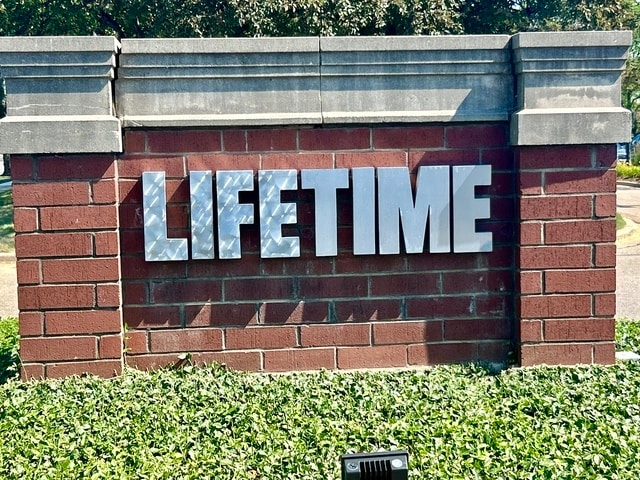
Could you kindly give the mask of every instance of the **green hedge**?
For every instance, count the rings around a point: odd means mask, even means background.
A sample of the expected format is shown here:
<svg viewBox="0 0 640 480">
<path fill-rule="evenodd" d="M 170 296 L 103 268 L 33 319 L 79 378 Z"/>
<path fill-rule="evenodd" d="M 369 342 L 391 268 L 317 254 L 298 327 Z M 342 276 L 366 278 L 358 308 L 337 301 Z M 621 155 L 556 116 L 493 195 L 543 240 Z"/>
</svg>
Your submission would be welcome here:
<svg viewBox="0 0 640 480">
<path fill-rule="evenodd" d="M 625 319 L 618 319 L 616 322 L 616 349 L 619 351 L 631 351 L 640 355 L 640 321 Z"/>
<path fill-rule="evenodd" d="M 640 180 L 640 166 L 631 165 L 623 163 L 618 163 L 616 166 L 617 177 L 625 179 L 631 179 Z"/>
<path fill-rule="evenodd" d="M 374 451 L 380 449 L 407 449 L 410 454 L 410 479 L 637 479 L 640 471 L 640 367 L 636 363 L 609 367 L 545 368 L 513 369 L 496 374 L 477 366 L 450 366 L 419 371 L 387 372 L 313 373 L 266 375 L 231 372 L 216 366 L 203 369 L 141 373 L 127 369 L 122 377 L 107 381 L 87 377 L 34 383 L 10 382 L 0 388 L 0 478 L 74 479 L 78 478 L 107 479 L 339 479 L 339 456 L 347 451 Z"/>
<path fill-rule="evenodd" d="M 0 318 L 0 384 L 4 383 L 11 378 L 15 378 L 18 372 L 18 338 L 19 340 L 18 332 L 19 328 L 17 318 Z"/>
<path fill-rule="evenodd" d="M 348 451 L 375 451 L 379 449 L 407 449 L 410 454 L 410 479 L 637 479 L 640 474 L 640 368 L 639 362 L 609 366 L 563 368 L 541 367 L 494 372 L 481 366 L 445 366 L 418 371 L 382 372 L 326 372 L 273 375 L 232 372 L 220 366 L 143 373 L 127 368 L 121 377 L 105 380 L 90 377 L 25 383 L 13 380 L 0 386 L 0 478 L 7 479 L 292 479 L 340 479 L 339 456 Z M 16 371 L 17 319 L 0 319 L 0 358 Z M 617 348 L 639 351 L 640 322 L 622 320 L 617 325 Z"/>
</svg>

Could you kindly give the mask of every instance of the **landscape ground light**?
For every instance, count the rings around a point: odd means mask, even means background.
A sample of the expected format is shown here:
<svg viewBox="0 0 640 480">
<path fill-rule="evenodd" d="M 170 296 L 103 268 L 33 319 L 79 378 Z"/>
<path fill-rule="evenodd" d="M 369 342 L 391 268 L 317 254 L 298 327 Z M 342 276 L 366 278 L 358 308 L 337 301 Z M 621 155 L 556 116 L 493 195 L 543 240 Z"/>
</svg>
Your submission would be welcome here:
<svg viewBox="0 0 640 480">
<path fill-rule="evenodd" d="M 387 451 L 389 452 L 359 453 L 346 454 L 341 456 L 341 462 L 342 480 L 408 480 L 408 452 L 404 451 Z"/>
</svg>

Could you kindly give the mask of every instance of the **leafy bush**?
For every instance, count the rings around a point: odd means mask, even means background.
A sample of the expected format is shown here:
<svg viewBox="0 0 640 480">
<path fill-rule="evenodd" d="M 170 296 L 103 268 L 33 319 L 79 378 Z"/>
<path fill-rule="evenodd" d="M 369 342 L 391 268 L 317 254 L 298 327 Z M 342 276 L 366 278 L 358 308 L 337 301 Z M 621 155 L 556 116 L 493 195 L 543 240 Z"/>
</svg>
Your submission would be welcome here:
<svg viewBox="0 0 640 480">
<path fill-rule="evenodd" d="M 339 479 L 339 456 L 349 450 L 409 449 L 411 478 L 489 478 L 493 479 L 576 478 L 636 479 L 640 473 L 640 365 L 622 364 L 610 367 L 512 369 L 495 375 L 478 366 L 448 366 L 419 371 L 386 372 L 312 373 L 281 375 L 234 373 L 217 366 L 204 369 L 142 373 L 127 369 L 123 376 L 107 381 L 89 377 L 32 383 L 10 382 L 0 388 L 0 478 L 16 478 L 278 479 Z"/>
<path fill-rule="evenodd" d="M 619 351 L 631 351 L 640 354 L 640 321 L 625 319 L 617 319 L 616 324 L 616 349 Z"/>
<path fill-rule="evenodd" d="M 26 383 L 8 382 L 0 387 L 0 478 L 91 479 L 339 479 L 339 456 L 350 450 L 407 449 L 410 454 L 410 478 L 565 479 L 635 479 L 640 473 L 640 363 L 634 362 L 608 366 L 512 369 L 495 374 L 479 366 L 445 366 L 418 371 L 382 372 L 326 372 L 273 375 L 232 372 L 215 365 L 201 369 L 164 370 L 148 374 L 126 368 L 123 375 L 110 381 L 89 377 Z M 624 320 L 617 323 L 617 348 L 638 350 L 640 343 L 640 322 Z M 0 320 L 0 352 L 10 351 L 16 366 L 17 319 Z"/>
<path fill-rule="evenodd" d="M 4 319 L 0 318 L 0 384 L 4 383 L 9 379 L 17 376 L 19 363 L 18 356 L 18 322 L 17 318 L 8 318 Z"/>
<path fill-rule="evenodd" d="M 14 236 L 13 213 L 12 194 L 11 189 L 0 190 L 0 252 L 9 252 L 14 250 Z M 0 162 L 3 162 L 3 156 L 0 154 Z"/>
<path fill-rule="evenodd" d="M 616 167 L 616 173 L 619 178 L 632 179 L 640 179 L 640 166 L 629 165 L 627 164 L 619 163 Z"/>
</svg>

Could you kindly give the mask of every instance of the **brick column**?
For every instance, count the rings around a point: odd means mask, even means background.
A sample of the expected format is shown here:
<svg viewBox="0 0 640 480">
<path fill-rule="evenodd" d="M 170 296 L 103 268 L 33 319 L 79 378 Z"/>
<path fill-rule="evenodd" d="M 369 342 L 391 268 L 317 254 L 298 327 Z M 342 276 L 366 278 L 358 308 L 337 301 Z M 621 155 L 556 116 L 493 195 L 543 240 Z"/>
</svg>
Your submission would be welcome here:
<svg viewBox="0 0 640 480">
<path fill-rule="evenodd" d="M 628 141 L 631 129 L 630 114 L 620 106 L 620 76 L 624 66 L 629 32 L 574 32 L 569 43 L 563 33 L 518 33 L 512 40 L 517 86 L 517 110 L 511 120 L 511 141 L 516 155 L 519 198 L 517 215 L 519 220 L 516 278 L 519 283 L 516 312 L 520 340 L 519 353 L 521 365 L 546 364 L 609 363 L 614 361 L 616 175 L 613 167 L 616 157 L 613 142 Z"/>
<path fill-rule="evenodd" d="M 539 364 L 613 363 L 615 358 L 614 335 L 615 291 L 615 221 L 616 201 L 615 148 L 603 146 L 574 146 L 570 147 L 524 147 L 517 150 L 519 201 L 518 208 L 520 221 L 518 237 L 517 279 L 520 285 L 517 309 L 520 331 L 520 362 L 523 366 Z"/>
<path fill-rule="evenodd" d="M 57 377 L 83 373 L 93 373 L 103 376 L 113 376 L 121 371 L 123 360 L 120 290 L 117 194 L 113 156 L 99 156 L 74 155 L 59 157 L 12 157 L 13 194 L 16 235 L 15 239 L 20 317 L 22 378 Z"/>
</svg>

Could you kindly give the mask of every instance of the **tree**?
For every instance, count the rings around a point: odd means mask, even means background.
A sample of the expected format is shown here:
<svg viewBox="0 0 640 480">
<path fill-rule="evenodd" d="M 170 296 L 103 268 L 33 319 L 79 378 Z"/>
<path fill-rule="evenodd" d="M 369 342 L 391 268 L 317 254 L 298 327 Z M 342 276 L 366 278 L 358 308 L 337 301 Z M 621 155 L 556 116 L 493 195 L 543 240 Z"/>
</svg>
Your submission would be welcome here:
<svg viewBox="0 0 640 480">
<path fill-rule="evenodd" d="M 628 109 L 632 112 L 632 133 L 637 133 L 639 125 L 638 112 L 640 108 L 640 60 L 636 53 L 632 53 L 628 59 L 626 67 L 622 79 L 622 106 Z M 637 41 L 633 44 L 637 46 Z"/>
<path fill-rule="evenodd" d="M 478 0 L 467 0 L 463 7 L 464 28 L 467 33 L 504 33 L 511 34 L 521 31 L 597 30 L 629 29 L 634 27 L 636 4 L 634 0 L 608 0 L 604 2 L 600 0 L 498 0 L 494 1 Z"/>
<path fill-rule="evenodd" d="M 183 0 L 4 0 L 0 6 L 0 35 L 113 35 L 119 38 L 259 36 L 427 34 L 464 33 L 461 9 L 466 0 Z"/>
<path fill-rule="evenodd" d="M 630 28 L 637 7 L 633 0 L 484 0 L 4 0 L 0 5 L 0 35 L 114 35 L 120 38 L 170 37 L 271 36 L 310 35 L 364 35 L 490 33 L 513 33 L 520 31 L 605 29 Z"/>
</svg>

